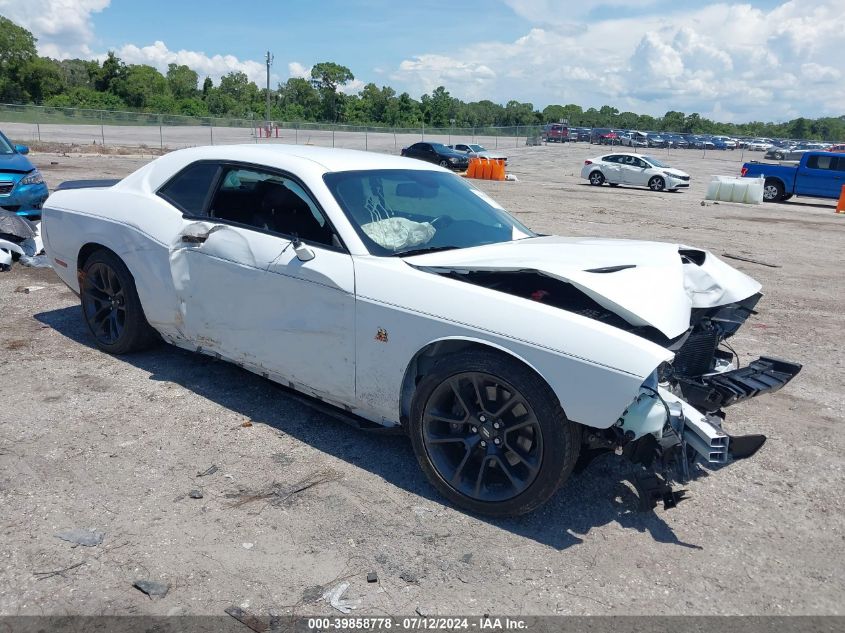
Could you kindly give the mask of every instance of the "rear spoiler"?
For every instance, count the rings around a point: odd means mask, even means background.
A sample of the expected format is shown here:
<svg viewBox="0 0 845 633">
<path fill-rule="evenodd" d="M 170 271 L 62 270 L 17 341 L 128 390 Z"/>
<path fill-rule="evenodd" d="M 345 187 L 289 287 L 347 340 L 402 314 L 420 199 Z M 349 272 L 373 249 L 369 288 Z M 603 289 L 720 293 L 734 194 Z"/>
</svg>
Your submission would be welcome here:
<svg viewBox="0 0 845 633">
<path fill-rule="evenodd" d="M 66 181 L 60 184 L 55 190 L 56 191 L 76 189 L 95 188 L 107 188 L 115 185 L 120 182 L 120 179 L 103 179 L 99 180 L 82 180 Z"/>
</svg>

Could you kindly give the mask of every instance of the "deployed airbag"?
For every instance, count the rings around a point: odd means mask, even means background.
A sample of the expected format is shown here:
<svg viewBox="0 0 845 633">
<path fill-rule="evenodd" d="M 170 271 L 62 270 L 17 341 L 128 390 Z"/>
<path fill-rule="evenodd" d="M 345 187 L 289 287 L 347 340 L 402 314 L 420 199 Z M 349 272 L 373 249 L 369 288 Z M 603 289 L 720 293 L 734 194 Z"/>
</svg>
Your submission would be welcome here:
<svg viewBox="0 0 845 633">
<path fill-rule="evenodd" d="M 431 240 L 437 230 L 428 222 L 418 222 L 402 217 L 389 217 L 362 225 L 362 229 L 366 235 L 379 245 L 387 249 L 395 251 L 406 249 L 423 244 Z"/>
</svg>

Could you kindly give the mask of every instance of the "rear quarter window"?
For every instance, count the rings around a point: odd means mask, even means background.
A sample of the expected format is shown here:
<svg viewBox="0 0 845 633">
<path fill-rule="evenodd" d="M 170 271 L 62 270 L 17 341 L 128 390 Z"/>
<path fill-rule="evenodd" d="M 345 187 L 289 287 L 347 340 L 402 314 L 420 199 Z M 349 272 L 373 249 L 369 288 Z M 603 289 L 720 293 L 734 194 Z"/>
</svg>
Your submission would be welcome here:
<svg viewBox="0 0 845 633">
<path fill-rule="evenodd" d="M 214 185 L 219 169 L 216 163 L 203 162 L 193 164 L 185 168 L 164 185 L 158 192 L 160 196 L 184 212 L 191 215 L 203 215 L 206 201 Z"/>
</svg>

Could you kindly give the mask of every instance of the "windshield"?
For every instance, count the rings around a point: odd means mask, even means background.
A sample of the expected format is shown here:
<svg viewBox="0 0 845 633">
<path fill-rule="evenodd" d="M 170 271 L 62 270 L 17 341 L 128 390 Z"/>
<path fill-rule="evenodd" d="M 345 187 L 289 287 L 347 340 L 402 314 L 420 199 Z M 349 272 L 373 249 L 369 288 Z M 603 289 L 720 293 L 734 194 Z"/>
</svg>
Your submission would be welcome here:
<svg viewBox="0 0 845 633">
<path fill-rule="evenodd" d="M 479 152 L 486 151 L 486 150 L 483 146 L 471 144 L 471 145 L 467 146 L 474 152 Z"/>
<path fill-rule="evenodd" d="M 670 168 L 670 166 L 652 157 L 648 156 L 643 156 L 643 158 L 656 167 L 661 168 Z"/>
<path fill-rule="evenodd" d="M 323 179 L 371 254 L 380 256 L 405 255 L 429 251 L 471 247 L 532 237 L 536 235 L 511 216 L 484 192 L 454 174 L 423 170 L 369 170 L 327 173 Z"/>
<path fill-rule="evenodd" d="M 6 155 L 15 153 L 14 149 L 11 144 L 5 136 L 0 132 L 0 155 Z"/>
</svg>

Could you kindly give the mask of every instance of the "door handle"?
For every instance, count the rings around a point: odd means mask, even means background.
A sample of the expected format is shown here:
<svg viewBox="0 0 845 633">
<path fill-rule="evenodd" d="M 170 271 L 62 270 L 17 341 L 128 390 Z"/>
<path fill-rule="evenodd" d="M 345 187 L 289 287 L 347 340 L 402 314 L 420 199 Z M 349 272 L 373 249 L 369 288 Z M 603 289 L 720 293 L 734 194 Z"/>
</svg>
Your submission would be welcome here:
<svg viewBox="0 0 845 633">
<path fill-rule="evenodd" d="M 203 235 L 182 235 L 181 238 L 182 243 L 191 244 L 199 244 L 203 243 L 208 239 L 208 233 Z"/>
</svg>

